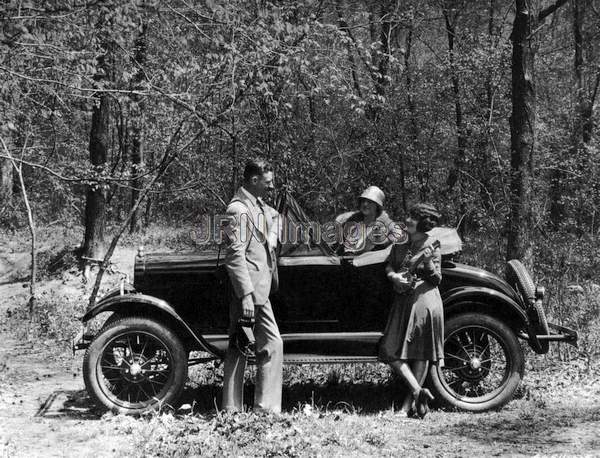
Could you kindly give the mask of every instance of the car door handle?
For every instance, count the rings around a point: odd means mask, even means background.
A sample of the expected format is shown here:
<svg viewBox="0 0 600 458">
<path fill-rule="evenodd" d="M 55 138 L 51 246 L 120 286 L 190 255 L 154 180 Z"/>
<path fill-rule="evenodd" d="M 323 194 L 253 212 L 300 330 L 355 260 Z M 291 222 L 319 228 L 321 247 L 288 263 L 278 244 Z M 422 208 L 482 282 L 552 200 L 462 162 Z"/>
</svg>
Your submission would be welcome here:
<svg viewBox="0 0 600 458">
<path fill-rule="evenodd" d="M 354 265 L 352 257 L 342 257 L 341 260 L 341 264 L 347 266 L 352 266 Z"/>
</svg>

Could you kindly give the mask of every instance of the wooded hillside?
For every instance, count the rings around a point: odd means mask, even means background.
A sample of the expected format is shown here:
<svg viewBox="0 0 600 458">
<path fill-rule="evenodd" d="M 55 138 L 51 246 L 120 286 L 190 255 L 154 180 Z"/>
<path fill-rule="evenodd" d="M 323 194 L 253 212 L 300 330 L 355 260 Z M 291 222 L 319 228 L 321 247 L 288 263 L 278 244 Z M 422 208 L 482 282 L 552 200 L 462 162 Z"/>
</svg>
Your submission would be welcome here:
<svg viewBox="0 0 600 458">
<path fill-rule="evenodd" d="M 411 202 L 429 201 L 441 207 L 450 226 L 459 224 L 464 237 L 477 233 L 500 242 L 499 254 L 530 260 L 558 240 L 596 241 L 599 230 L 600 183 L 598 177 L 600 153 L 597 128 L 600 73 L 600 2 L 595 0 L 381 1 L 202 1 L 190 0 L 54 1 L 12 0 L 0 5 L 0 105 L 2 149 L 0 153 L 0 219 L 4 230 L 28 225 L 21 189 L 25 185 L 36 225 L 81 223 L 85 254 L 96 257 L 103 253 L 106 226 L 122 223 L 149 182 L 154 184 L 128 224 L 133 232 L 154 221 L 174 225 L 196 223 L 203 214 L 220 211 L 240 182 L 244 161 L 251 156 L 262 155 L 273 162 L 278 182 L 289 186 L 308 213 L 323 221 L 353 205 L 362 188 L 373 183 L 385 189 L 389 213 L 400 219 Z"/>
</svg>

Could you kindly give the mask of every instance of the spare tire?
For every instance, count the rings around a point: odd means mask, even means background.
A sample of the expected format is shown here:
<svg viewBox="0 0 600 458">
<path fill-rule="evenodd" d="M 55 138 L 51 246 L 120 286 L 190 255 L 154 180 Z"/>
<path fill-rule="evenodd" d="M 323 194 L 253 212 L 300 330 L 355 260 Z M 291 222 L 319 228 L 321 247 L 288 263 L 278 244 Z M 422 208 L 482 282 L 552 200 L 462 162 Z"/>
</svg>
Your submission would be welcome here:
<svg viewBox="0 0 600 458">
<path fill-rule="evenodd" d="M 529 323 L 528 326 L 529 342 L 532 349 L 539 354 L 544 354 L 548 352 L 549 348 L 549 341 L 537 339 L 536 335 L 549 335 L 549 329 L 541 300 L 537 300 L 535 296 L 535 285 L 529 273 L 523 264 L 519 260 L 513 259 L 508 262 L 507 267 L 507 282 L 520 293 L 525 305 Z"/>
<path fill-rule="evenodd" d="M 532 306 L 535 300 L 535 285 L 529 273 L 523 264 L 518 260 L 514 259 L 507 262 L 507 282 L 520 293 L 525 304 L 528 307 Z"/>
<path fill-rule="evenodd" d="M 537 335 L 549 335 L 549 328 L 543 307 L 542 300 L 537 299 L 534 303 L 528 310 L 529 328 L 528 326 L 529 339 L 530 345 L 535 352 L 539 354 L 546 354 L 549 350 L 549 340 L 541 340 L 537 339 Z"/>
</svg>

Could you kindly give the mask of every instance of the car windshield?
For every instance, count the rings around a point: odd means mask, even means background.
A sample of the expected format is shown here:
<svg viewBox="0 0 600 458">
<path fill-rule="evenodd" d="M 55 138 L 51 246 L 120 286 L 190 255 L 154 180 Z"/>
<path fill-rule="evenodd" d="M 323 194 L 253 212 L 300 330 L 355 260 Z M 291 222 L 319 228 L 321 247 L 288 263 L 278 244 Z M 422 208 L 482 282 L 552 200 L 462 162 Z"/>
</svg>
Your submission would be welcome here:
<svg viewBox="0 0 600 458">
<path fill-rule="evenodd" d="M 325 241 L 315 235 L 311 227 L 311 220 L 296 200 L 287 189 L 278 194 L 276 206 L 283 219 L 283 224 L 287 225 L 288 231 L 279 251 L 279 257 L 302 257 L 305 261 L 307 257 L 315 257 L 314 262 L 332 264 L 334 258 L 339 258 Z M 444 256 L 454 254 L 462 250 L 462 241 L 455 228 L 443 227 L 436 227 L 428 233 L 442 243 L 441 254 Z M 391 245 L 384 249 L 367 252 L 353 257 L 353 265 L 358 266 L 375 264 L 384 262 L 391 250 Z M 294 228 L 299 229 L 290 238 L 290 233 L 294 232 Z"/>
<path fill-rule="evenodd" d="M 311 224 L 311 220 L 293 196 L 286 190 L 284 190 L 278 195 L 276 207 L 283 219 L 283 224 L 287 228 L 285 240 L 282 242 L 279 256 L 292 256 L 296 257 L 315 256 L 335 256 L 331 249 L 326 242 L 315 236 Z"/>
</svg>

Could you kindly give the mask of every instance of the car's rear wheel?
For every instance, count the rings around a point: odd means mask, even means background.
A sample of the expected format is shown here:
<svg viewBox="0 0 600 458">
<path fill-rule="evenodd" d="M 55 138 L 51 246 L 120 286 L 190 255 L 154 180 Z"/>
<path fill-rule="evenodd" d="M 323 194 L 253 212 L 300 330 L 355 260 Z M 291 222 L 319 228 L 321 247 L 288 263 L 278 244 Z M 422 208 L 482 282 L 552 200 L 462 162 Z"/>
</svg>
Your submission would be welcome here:
<svg viewBox="0 0 600 458">
<path fill-rule="evenodd" d="M 523 376 L 524 370 L 524 358 L 522 349 L 514 332 L 505 324 L 497 318 L 485 314 L 475 313 L 466 313 L 450 317 L 445 324 L 444 367 L 432 366 L 429 375 L 429 381 L 437 399 L 448 406 L 474 412 L 481 412 L 502 407 L 511 400 Z"/>
<path fill-rule="evenodd" d="M 101 410 L 110 410 L 116 413 L 138 414 L 168 406 L 174 406 L 181 394 L 187 379 L 187 354 L 181 341 L 172 330 L 155 320 L 136 316 L 131 316 L 118 319 L 106 324 L 91 344 L 84 357 L 83 368 L 84 381 L 89 394 Z"/>
</svg>

